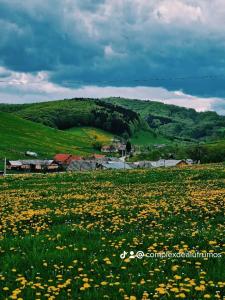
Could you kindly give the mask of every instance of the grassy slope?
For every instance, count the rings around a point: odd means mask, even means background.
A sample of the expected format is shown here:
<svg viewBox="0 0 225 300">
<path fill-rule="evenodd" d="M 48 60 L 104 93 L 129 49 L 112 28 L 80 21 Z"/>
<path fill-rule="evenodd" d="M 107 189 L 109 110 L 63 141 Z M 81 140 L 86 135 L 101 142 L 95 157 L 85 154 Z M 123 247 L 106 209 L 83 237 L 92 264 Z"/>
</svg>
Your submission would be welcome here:
<svg viewBox="0 0 225 300">
<path fill-rule="evenodd" d="M 75 127 L 68 130 L 66 131 L 68 132 L 72 134 L 73 134 L 73 136 L 85 141 L 90 144 L 91 144 L 96 141 L 98 141 L 103 144 L 107 144 L 111 143 L 112 138 L 113 140 L 114 135 L 110 133 L 103 130 L 92 127 Z"/>
<path fill-rule="evenodd" d="M 154 134 L 150 131 L 145 130 L 141 130 L 137 132 L 136 132 L 132 138 L 131 139 L 131 143 L 135 145 L 146 145 L 163 144 L 168 144 L 172 142 L 166 138 L 162 136 L 154 136 Z"/>
<path fill-rule="evenodd" d="M 16 113 L 20 117 L 52 127 L 63 130 L 80 126 L 91 126 L 103 129 L 111 132 L 115 134 L 122 134 L 126 131 L 130 133 L 137 129 L 141 128 L 141 126 L 138 114 L 132 111 L 106 103 L 97 99 L 66 99 L 62 100 L 28 104 L 22 105 L 0 105 L 0 111 Z"/>
<path fill-rule="evenodd" d="M 83 138 L 91 143 L 92 143 L 96 140 L 95 137 L 96 137 L 98 141 L 104 144 L 108 144 L 112 143 L 112 138 L 113 140 L 114 135 L 108 132 L 92 127 L 78 127 L 76 128 L 72 128 L 68 130 L 68 131 L 72 133 L 77 137 L 81 139 L 83 139 Z M 145 145 L 149 145 L 166 143 L 166 144 L 170 143 L 170 141 L 164 137 L 158 136 L 155 137 L 153 133 L 151 131 L 145 130 L 138 130 L 133 136 L 130 140 L 132 144 L 140 146 Z"/>
<path fill-rule="evenodd" d="M 58 130 L 36 123 L 25 120 L 11 114 L 0 112 L 0 153 L 0 160 L 5 156 L 11 159 L 24 158 L 24 152 L 28 150 L 37 152 L 42 158 L 51 158 L 57 153 L 65 153 L 67 152 L 75 154 L 80 154 L 84 155 L 94 151 L 92 147 L 93 138 L 92 140 L 90 128 L 89 132 L 89 138 L 87 139 L 84 135 L 80 134 L 75 129 L 75 133 L 71 132 Z M 92 129 L 92 133 L 104 137 L 104 132 L 102 131 Z M 105 133 L 106 139 L 111 136 Z M 79 129 L 80 133 L 83 129 Z"/>
<path fill-rule="evenodd" d="M 0 111 L 9 112 L 16 114 L 20 117 L 33 121 L 41 123 L 48 126 L 63 129 L 67 129 L 71 127 L 77 126 L 89 126 L 91 125 L 87 122 L 92 122 L 90 117 L 93 110 L 103 109 L 95 99 L 75 99 L 73 100 L 61 100 L 45 102 L 19 105 L 12 105 L 0 104 Z M 154 137 L 150 129 L 147 134 L 148 126 L 143 120 L 136 130 L 136 136 L 142 135 L 144 130 L 144 137 L 136 138 L 132 139 L 139 144 L 151 144 Z M 62 128 L 62 123 L 68 123 L 68 128 Z M 141 113 L 143 111 L 142 107 L 137 113 Z M 113 108 L 110 113 L 112 114 L 115 112 Z M 153 143 L 158 143 L 157 138 Z M 59 122 L 59 115 L 61 120 L 63 122 Z M 125 120 L 125 115 L 121 117 Z M 99 127 L 100 126 L 92 125 L 90 126 Z M 118 103 L 120 107 L 122 103 Z M 71 126 L 70 125 L 74 122 L 75 123 Z M 140 132 L 137 130 L 140 129 Z"/>
</svg>

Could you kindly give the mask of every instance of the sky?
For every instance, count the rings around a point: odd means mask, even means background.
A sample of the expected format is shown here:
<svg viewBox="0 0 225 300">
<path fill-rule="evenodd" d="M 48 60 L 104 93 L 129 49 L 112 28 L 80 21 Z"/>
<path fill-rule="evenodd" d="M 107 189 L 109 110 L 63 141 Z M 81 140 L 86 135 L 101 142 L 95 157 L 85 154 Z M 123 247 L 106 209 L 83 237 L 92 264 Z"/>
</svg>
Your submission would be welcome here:
<svg viewBox="0 0 225 300">
<path fill-rule="evenodd" d="M 199 111 L 213 110 L 225 116 L 225 0 L 39 0 L 0 0 L 0 102 L 15 103 L 33 102 L 78 97 L 93 97 L 97 98 L 115 96 L 130 98 L 154 100 L 177 105 L 194 108 Z"/>
</svg>

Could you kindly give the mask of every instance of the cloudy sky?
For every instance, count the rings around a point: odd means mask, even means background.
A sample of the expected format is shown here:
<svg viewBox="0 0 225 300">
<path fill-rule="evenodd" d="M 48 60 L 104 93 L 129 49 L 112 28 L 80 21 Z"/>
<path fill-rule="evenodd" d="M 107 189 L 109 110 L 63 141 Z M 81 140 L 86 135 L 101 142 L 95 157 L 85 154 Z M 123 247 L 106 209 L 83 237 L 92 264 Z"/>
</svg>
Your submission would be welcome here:
<svg viewBox="0 0 225 300">
<path fill-rule="evenodd" d="M 144 99 L 157 100 L 182 106 L 193 107 L 199 110 L 214 110 L 221 114 L 225 113 L 225 0 L 42 0 L 0 0 L 0 102 L 20 103 L 74 97 L 98 97 L 119 96 Z"/>
</svg>

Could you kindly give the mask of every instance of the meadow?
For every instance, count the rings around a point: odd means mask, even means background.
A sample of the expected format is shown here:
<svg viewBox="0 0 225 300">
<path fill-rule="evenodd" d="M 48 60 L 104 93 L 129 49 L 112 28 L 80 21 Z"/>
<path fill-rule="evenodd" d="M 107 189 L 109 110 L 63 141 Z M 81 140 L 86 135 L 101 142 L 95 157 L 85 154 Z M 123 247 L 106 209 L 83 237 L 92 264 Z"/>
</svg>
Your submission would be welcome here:
<svg viewBox="0 0 225 300">
<path fill-rule="evenodd" d="M 0 299 L 86 299 L 125 299 L 129 300 L 142 299 L 224 299 L 225 293 L 225 217 L 225 165 L 200 165 L 194 167 L 148 170 L 114 171 L 98 171 L 90 173 L 73 173 L 25 175 L 9 176 L 0 179 Z M 164 251 L 184 253 L 188 251 L 194 253 L 199 252 L 220 253 L 222 257 L 212 258 L 129 258 L 121 259 L 119 255 L 125 251 L 160 252 Z"/>
<path fill-rule="evenodd" d="M 27 150 L 37 152 L 40 158 L 46 158 L 51 159 L 58 153 L 69 153 L 79 155 L 87 156 L 97 151 L 93 147 L 93 142 L 98 141 L 106 144 L 110 142 L 113 135 L 100 129 L 84 127 L 74 128 L 69 131 L 64 131 L 42 125 L 37 123 L 22 119 L 9 113 L 4 113 L 0 112 L 0 134 L 1 138 L 0 149 L 0 170 L 3 158 L 7 156 L 7 159 L 21 159 L 26 158 L 25 153 Z"/>
</svg>

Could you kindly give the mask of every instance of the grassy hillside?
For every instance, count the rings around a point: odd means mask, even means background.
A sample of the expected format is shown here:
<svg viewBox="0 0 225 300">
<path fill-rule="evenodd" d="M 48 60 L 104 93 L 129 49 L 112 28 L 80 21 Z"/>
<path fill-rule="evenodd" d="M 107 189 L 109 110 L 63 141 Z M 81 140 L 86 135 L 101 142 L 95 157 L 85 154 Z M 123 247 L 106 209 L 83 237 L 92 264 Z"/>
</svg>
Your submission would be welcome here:
<svg viewBox="0 0 225 300">
<path fill-rule="evenodd" d="M 131 138 L 130 140 L 132 144 L 141 146 L 146 145 L 144 146 L 159 144 L 170 144 L 171 142 L 171 140 L 167 139 L 167 138 L 160 135 L 157 135 L 153 132 L 149 130 L 140 130 L 136 132 L 135 133 Z"/>
<path fill-rule="evenodd" d="M 138 114 L 128 109 L 98 100 L 84 99 L 71 99 L 69 100 L 63 100 L 21 105 L 0 105 L 0 111 L 10 112 L 16 114 L 21 117 L 36 122 L 41 123 L 45 125 L 63 130 L 80 126 L 91 126 L 112 132 L 112 133 L 121 135 L 126 134 L 131 136 L 135 130 L 140 128 L 141 124 L 141 121 Z"/>
<path fill-rule="evenodd" d="M 94 137 L 90 137 L 91 128 L 96 128 L 104 130 L 104 137 L 107 131 L 110 138 L 112 134 L 131 139 L 132 144 L 139 145 L 150 146 L 154 144 L 166 144 L 179 143 L 180 147 L 198 142 L 211 142 L 216 140 L 225 139 L 225 117 L 218 115 L 214 112 L 199 113 L 192 109 L 188 109 L 172 105 L 166 105 L 158 102 L 150 101 L 133 100 L 120 98 L 108 98 L 103 100 L 93 99 L 78 99 L 64 100 L 18 105 L 14 105 L 0 104 L 0 111 L 4 111 L 28 120 L 46 125 L 55 129 L 68 130 L 80 141 L 76 146 L 80 147 L 86 151 L 90 149 L 95 139 L 96 133 L 92 132 Z M 222 157 L 225 150 L 224 142 L 219 142 L 215 146 L 211 146 L 207 149 L 216 149 L 216 153 L 220 151 L 219 156 Z M 177 155 L 177 150 L 170 151 L 170 148 L 168 151 Z M 106 138 L 106 143 L 110 143 L 110 139 Z M 68 140 L 70 144 L 71 135 Z M 161 157 L 161 152 L 157 154 Z M 213 161 L 218 161 L 213 158 Z"/>
<path fill-rule="evenodd" d="M 105 144 L 109 144 L 111 143 L 114 136 L 114 135 L 108 132 L 92 127 L 73 127 L 75 128 L 68 129 L 67 132 L 68 132 L 79 140 L 84 140 L 86 143 L 91 144 L 97 141 L 100 143 Z"/>
<path fill-rule="evenodd" d="M 102 140 L 109 140 L 112 136 L 97 129 L 82 129 L 76 130 L 75 128 L 73 132 L 57 130 L 43 125 L 22 119 L 12 114 L 4 113 L 0 112 L 0 135 L 1 139 L 0 146 L 0 159 L 3 159 L 5 156 L 10 159 L 24 158 L 24 152 L 28 150 L 37 152 L 41 158 L 51 158 L 57 153 L 67 153 L 87 155 L 89 153 L 94 152 L 92 145 L 93 141 L 100 136 Z M 77 133 L 82 131 L 87 133 L 86 135 Z M 86 137 L 88 133 L 89 138 Z"/>
<path fill-rule="evenodd" d="M 169 105 L 153 101 L 148 101 L 134 100 L 119 98 L 108 98 L 104 101 L 117 105 L 120 105 L 136 112 L 141 115 L 141 117 L 145 119 L 153 131 L 158 134 L 173 138 L 178 138 L 189 141 L 206 141 L 225 138 L 225 116 L 220 116 L 214 112 L 204 112 L 198 113 L 193 109 L 189 109 L 173 105 Z"/>
</svg>

